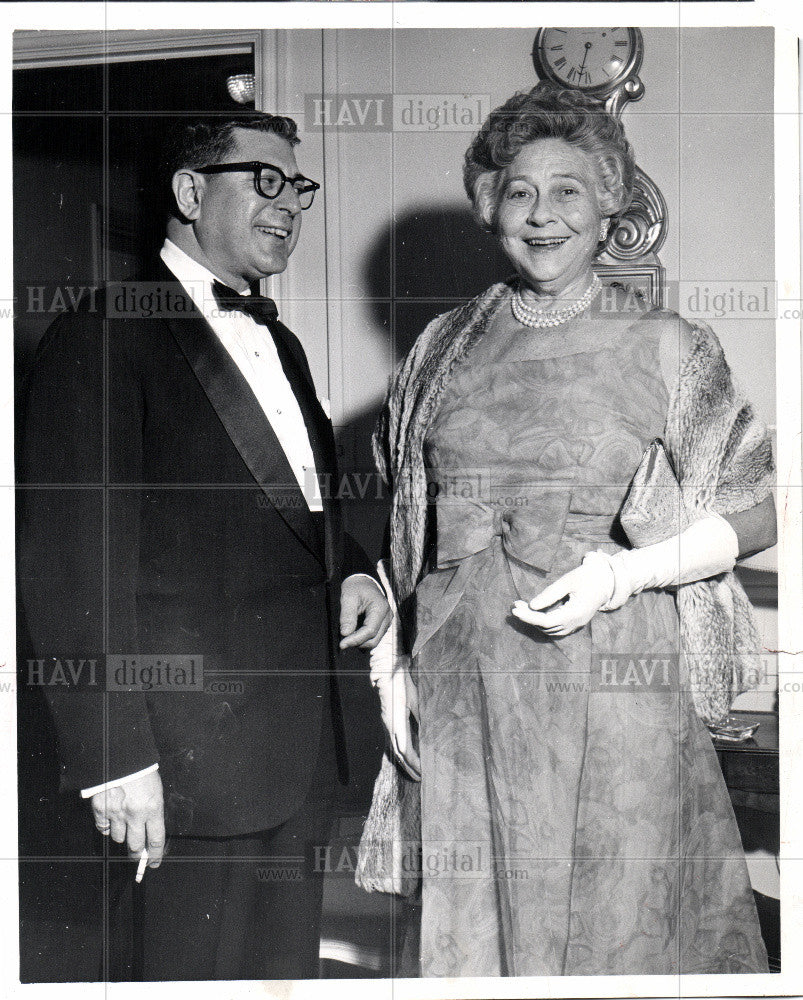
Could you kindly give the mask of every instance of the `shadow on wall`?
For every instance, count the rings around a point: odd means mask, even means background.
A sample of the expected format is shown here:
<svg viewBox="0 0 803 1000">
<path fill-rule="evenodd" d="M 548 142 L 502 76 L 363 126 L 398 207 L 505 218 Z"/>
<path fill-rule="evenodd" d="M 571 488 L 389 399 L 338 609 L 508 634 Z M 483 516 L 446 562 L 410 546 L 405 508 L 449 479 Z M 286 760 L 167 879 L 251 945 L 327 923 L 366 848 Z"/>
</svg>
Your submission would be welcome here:
<svg viewBox="0 0 803 1000">
<path fill-rule="evenodd" d="M 406 354 L 428 321 L 438 314 L 456 306 L 477 295 L 491 284 L 504 279 L 513 269 L 492 235 L 480 229 L 469 207 L 450 206 L 437 209 L 427 208 L 405 212 L 382 232 L 367 253 L 364 275 L 364 288 L 373 302 L 377 325 L 388 326 L 387 301 L 391 307 L 389 336 L 394 337 L 397 363 Z"/>
<path fill-rule="evenodd" d="M 392 345 L 393 368 L 400 363 L 430 320 L 474 297 L 490 285 L 505 278 L 513 269 L 494 238 L 478 226 L 469 207 L 448 206 L 408 211 L 389 223 L 366 250 L 361 281 L 365 296 L 370 303 L 375 327 L 381 330 Z M 378 401 L 352 414 L 350 420 L 336 429 L 340 469 L 373 475 L 374 465 L 371 449 L 371 438 L 382 403 Z M 372 557 L 380 556 L 389 505 L 380 501 L 371 488 L 362 502 L 344 504 L 347 526 Z"/>
</svg>

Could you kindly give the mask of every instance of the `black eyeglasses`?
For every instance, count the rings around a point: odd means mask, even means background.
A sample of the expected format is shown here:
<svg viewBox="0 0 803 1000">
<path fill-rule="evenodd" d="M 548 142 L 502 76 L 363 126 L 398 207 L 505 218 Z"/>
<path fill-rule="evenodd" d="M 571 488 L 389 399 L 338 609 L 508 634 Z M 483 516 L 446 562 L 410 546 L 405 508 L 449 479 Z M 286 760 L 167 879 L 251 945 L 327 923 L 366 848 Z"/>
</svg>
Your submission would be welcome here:
<svg viewBox="0 0 803 1000">
<path fill-rule="evenodd" d="M 315 193 L 321 185 L 299 174 L 292 178 L 287 177 L 281 169 L 273 165 L 259 161 L 241 162 L 217 164 L 194 168 L 197 172 L 208 174 L 235 172 L 252 172 L 257 193 L 267 199 L 274 199 L 279 196 L 287 183 L 291 184 L 298 197 L 302 210 L 308 209 L 312 204 Z"/>
</svg>

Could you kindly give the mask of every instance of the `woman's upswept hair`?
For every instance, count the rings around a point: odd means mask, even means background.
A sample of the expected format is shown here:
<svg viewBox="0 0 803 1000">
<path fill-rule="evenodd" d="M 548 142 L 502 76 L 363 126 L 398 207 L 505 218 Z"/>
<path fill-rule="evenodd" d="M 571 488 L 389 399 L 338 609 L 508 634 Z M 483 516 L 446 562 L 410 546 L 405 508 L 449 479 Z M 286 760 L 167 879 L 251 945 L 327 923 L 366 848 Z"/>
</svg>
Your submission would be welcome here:
<svg viewBox="0 0 803 1000">
<path fill-rule="evenodd" d="M 563 88 L 543 80 L 528 92 L 517 93 L 490 114 L 466 152 L 464 167 L 464 185 L 479 220 L 486 226 L 492 226 L 496 205 L 497 181 L 501 171 L 510 164 L 524 146 L 539 139 L 550 138 L 561 139 L 583 150 L 595 163 L 602 195 L 601 207 L 615 224 L 627 208 L 632 197 L 635 166 L 632 150 L 619 120 L 606 112 L 600 104 L 578 91 Z"/>
</svg>

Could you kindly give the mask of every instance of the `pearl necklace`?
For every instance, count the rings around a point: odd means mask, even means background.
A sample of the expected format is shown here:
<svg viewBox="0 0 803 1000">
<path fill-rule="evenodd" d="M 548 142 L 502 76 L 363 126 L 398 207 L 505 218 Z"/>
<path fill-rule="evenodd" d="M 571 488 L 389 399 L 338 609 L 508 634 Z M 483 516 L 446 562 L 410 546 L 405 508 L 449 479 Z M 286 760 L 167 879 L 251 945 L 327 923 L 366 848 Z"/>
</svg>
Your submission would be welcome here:
<svg viewBox="0 0 803 1000">
<path fill-rule="evenodd" d="M 524 302 L 521 292 L 521 286 L 517 287 L 511 300 L 511 307 L 514 317 L 520 324 L 532 328 L 552 328 L 563 324 L 586 310 L 601 291 L 602 283 L 599 276 L 595 274 L 590 286 L 580 298 L 569 306 L 554 310 L 535 309 L 529 306 Z"/>
</svg>

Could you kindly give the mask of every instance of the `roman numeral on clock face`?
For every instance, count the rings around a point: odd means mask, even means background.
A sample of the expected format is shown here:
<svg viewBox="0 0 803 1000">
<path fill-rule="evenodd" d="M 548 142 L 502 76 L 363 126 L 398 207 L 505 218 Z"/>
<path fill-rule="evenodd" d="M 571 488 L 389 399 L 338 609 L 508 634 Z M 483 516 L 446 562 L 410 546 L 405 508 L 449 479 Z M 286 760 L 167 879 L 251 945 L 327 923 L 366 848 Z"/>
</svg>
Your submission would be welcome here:
<svg viewBox="0 0 803 1000">
<path fill-rule="evenodd" d="M 562 56 L 556 59 L 554 64 L 556 68 L 561 69 L 565 65 L 567 61 L 565 57 Z"/>
</svg>

